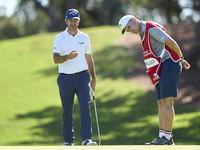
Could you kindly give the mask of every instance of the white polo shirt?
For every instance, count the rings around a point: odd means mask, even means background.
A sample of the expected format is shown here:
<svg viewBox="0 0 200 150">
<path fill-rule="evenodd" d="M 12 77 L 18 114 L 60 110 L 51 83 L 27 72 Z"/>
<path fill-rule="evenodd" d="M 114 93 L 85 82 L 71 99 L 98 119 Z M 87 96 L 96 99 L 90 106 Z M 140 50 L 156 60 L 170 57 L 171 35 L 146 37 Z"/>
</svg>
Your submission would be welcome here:
<svg viewBox="0 0 200 150">
<path fill-rule="evenodd" d="M 84 33 L 79 30 L 75 36 L 70 35 L 66 28 L 66 30 L 62 32 L 55 37 L 54 42 L 53 53 L 60 53 L 61 56 L 66 55 L 75 50 L 78 52 L 78 56 L 76 58 L 67 60 L 63 63 L 60 63 L 59 66 L 58 72 L 60 73 L 71 74 L 79 72 L 88 69 L 88 65 L 86 62 L 85 58 L 85 54 L 91 54 L 91 49 L 90 40 L 88 35 Z"/>
</svg>

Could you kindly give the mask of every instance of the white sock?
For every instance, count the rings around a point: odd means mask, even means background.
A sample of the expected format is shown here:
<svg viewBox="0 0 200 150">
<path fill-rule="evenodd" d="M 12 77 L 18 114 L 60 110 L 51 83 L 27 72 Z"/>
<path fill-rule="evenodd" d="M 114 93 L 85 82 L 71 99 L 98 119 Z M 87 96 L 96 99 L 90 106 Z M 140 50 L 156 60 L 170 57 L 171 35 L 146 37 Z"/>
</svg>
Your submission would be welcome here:
<svg viewBox="0 0 200 150">
<path fill-rule="evenodd" d="M 164 129 L 159 129 L 159 137 L 161 138 L 164 134 Z"/>
<path fill-rule="evenodd" d="M 166 137 L 166 139 L 170 140 L 171 136 L 171 131 L 166 131 L 165 129 L 164 133 L 164 137 Z"/>
</svg>

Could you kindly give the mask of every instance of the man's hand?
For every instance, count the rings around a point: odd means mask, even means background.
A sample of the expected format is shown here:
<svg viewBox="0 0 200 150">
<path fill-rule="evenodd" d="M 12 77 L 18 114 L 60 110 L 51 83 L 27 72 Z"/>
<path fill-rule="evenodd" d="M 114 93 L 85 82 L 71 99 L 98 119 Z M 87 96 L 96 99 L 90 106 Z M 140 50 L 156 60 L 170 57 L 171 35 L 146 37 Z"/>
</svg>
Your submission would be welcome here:
<svg viewBox="0 0 200 150">
<path fill-rule="evenodd" d="M 75 50 L 71 52 L 70 53 L 68 56 L 69 59 L 73 59 L 77 57 L 78 56 L 78 52 Z"/>
<path fill-rule="evenodd" d="M 97 78 L 93 79 L 90 81 L 90 85 L 93 90 L 95 91 L 96 85 L 96 79 Z"/>
<path fill-rule="evenodd" d="M 56 64 L 62 63 L 70 59 L 73 59 L 77 57 L 78 56 L 78 52 L 75 50 L 71 52 L 67 55 L 61 56 L 60 53 L 53 53 L 54 61 Z"/>
</svg>

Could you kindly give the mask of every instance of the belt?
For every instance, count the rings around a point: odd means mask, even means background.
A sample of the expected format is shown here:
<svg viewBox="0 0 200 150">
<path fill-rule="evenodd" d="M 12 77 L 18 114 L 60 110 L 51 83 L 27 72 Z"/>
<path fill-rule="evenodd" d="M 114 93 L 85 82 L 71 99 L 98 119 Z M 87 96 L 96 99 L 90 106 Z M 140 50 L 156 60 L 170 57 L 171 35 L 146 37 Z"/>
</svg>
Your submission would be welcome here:
<svg viewBox="0 0 200 150">
<path fill-rule="evenodd" d="M 84 71 L 76 72 L 77 73 L 72 73 L 72 75 L 75 75 L 80 74 L 86 71 L 85 69 Z"/>
<path fill-rule="evenodd" d="M 83 70 L 85 71 L 82 71 L 70 74 L 62 73 L 59 74 L 70 75 L 77 75 L 82 73 L 88 70 Z"/>
</svg>

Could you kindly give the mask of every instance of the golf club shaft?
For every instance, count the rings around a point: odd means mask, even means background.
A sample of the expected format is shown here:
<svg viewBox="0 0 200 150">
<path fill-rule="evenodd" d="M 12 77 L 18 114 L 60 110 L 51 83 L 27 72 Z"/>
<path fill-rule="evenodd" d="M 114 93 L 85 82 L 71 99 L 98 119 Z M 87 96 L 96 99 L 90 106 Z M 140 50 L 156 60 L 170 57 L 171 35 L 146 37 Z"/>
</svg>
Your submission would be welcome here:
<svg viewBox="0 0 200 150">
<path fill-rule="evenodd" d="M 99 146 L 101 143 L 100 133 L 99 126 L 98 119 L 96 105 L 95 98 L 95 94 L 93 88 L 92 90 L 93 97 L 94 105 L 95 113 L 97 126 L 98 133 L 99 139 Z"/>
</svg>

